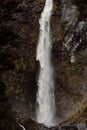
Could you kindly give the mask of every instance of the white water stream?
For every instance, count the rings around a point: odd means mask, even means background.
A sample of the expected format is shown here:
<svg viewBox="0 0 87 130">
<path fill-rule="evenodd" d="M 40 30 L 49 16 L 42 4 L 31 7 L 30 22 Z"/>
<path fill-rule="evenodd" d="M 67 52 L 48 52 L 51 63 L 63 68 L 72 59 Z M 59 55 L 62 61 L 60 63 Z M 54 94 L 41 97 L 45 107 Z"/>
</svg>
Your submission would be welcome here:
<svg viewBox="0 0 87 130">
<path fill-rule="evenodd" d="M 37 113 L 36 112 L 37 116 L 37 121 L 46 125 L 46 126 L 50 126 L 54 125 L 55 120 L 54 122 L 55 106 L 54 89 L 53 71 L 53 69 L 51 63 L 51 51 L 52 45 L 51 45 L 50 28 L 50 22 L 51 16 L 53 5 L 53 0 L 46 0 L 45 6 L 43 12 L 41 13 L 41 17 L 39 21 L 40 25 L 40 32 L 38 44 L 37 48 L 36 61 L 37 59 L 40 63 L 40 69 L 38 81 L 38 87 L 37 100 L 38 104 Z"/>
<path fill-rule="evenodd" d="M 24 130 L 26 130 L 23 125 L 19 124 L 20 127 Z"/>
</svg>

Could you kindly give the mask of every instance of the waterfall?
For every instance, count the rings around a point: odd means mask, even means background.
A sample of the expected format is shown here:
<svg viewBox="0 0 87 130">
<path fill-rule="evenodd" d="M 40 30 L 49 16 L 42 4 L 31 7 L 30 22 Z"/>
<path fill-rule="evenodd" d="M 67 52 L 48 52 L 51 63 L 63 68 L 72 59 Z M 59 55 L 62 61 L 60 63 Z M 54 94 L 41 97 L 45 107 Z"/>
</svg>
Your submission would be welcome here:
<svg viewBox="0 0 87 130">
<path fill-rule="evenodd" d="M 37 121 L 46 125 L 46 126 L 50 126 L 54 125 L 54 121 L 55 107 L 54 89 L 54 87 L 53 72 L 53 68 L 51 64 L 51 51 L 52 45 L 51 45 L 50 28 L 50 21 L 52 10 L 53 4 L 53 0 L 46 0 L 45 6 L 43 12 L 41 13 L 41 17 L 39 21 L 40 25 L 40 32 L 38 44 L 37 48 L 36 61 L 37 59 L 40 63 L 40 69 L 38 81 L 38 89 L 37 98 L 38 106 L 36 114 L 37 116 Z"/>
</svg>

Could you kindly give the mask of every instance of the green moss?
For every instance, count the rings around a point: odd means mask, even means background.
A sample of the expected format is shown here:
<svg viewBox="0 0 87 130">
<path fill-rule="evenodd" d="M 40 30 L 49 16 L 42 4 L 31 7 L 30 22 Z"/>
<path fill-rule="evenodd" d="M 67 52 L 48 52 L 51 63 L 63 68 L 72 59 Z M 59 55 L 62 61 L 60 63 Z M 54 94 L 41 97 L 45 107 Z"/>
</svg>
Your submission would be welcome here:
<svg viewBox="0 0 87 130">
<path fill-rule="evenodd" d="M 65 122 L 78 122 L 87 121 L 87 104 L 85 105 L 83 105 L 78 112 L 69 117 L 67 121 Z"/>
</svg>

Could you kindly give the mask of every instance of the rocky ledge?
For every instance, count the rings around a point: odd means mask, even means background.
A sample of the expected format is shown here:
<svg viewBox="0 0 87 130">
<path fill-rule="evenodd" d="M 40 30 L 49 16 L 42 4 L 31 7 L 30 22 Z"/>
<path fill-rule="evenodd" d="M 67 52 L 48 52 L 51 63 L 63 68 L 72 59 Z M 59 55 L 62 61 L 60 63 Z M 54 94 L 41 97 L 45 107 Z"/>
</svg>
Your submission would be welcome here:
<svg viewBox="0 0 87 130">
<path fill-rule="evenodd" d="M 82 122 L 76 123 L 75 122 L 71 123 L 65 123 L 65 122 L 57 126 L 50 127 L 46 127 L 45 125 L 37 123 L 36 121 L 29 119 L 28 120 L 21 122 L 21 125 L 27 130 L 87 130 L 87 123 L 86 122 Z"/>
</svg>

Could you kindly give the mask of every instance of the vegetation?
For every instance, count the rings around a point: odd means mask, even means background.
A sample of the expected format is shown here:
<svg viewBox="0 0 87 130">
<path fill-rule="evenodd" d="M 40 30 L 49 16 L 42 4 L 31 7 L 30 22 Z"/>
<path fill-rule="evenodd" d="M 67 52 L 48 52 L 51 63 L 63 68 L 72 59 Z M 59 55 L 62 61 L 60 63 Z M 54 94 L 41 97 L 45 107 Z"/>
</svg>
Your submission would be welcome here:
<svg viewBox="0 0 87 130">
<path fill-rule="evenodd" d="M 79 20 L 83 20 L 86 19 L 87 15 L 87 1 L 85 0 L 72 0 L 75 5 L 77 6 L 80 13 L 79 18 Z"/>
<path fill-rule="evenodd" d="M 66 122 L 87 122 L 87 105 L 83 105 L 78 112 L 71 116 L 70 116 Z"/>
<path fill-rule="evenodd" d="M 7 71 L 13 70 L 15 69 L 15 65 L 14 62 L 16 57 L 15 52 L 15 48 L 19 47 L 18 46 L 18 40 L 19 36 L 14 32 L 12 27 L 6 23 L 4 23 L 8 18 L 9 20 L 9 10 L 10 12 L 12 8 L 15 8 L 10 5 L 11 4 L 10 1 L 4 1 L 0 3 L 0 14 L 1 12 L 0 21 L 1 22 L 0 29 L 0 130 L 15 130 L 19 129 L 18 126 L 18 125 L 15 120 L 15 117 L 11 109 L 11 105 L 8 100 L 6 93 L 6 90 L 7 86 L 5 82 L 4 83 L 3 74 L 5 72 L 9 72 Z M 14 3 L 13 5 L 15 6 Z"/>
</svg>

